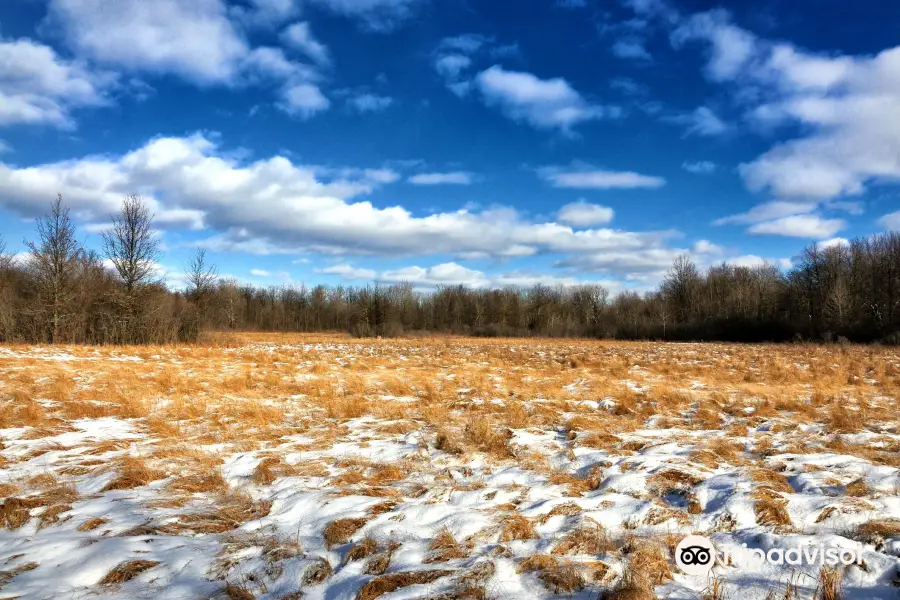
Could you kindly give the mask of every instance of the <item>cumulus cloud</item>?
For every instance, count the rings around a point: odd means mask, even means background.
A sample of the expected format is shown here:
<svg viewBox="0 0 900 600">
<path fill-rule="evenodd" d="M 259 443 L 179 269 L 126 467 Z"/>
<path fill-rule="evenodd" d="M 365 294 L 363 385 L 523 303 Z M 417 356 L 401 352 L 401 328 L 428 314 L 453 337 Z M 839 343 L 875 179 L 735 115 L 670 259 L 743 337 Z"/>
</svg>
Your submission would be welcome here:
<svg viewBox="0 0 900 600">
<path fill-rule="evenodd" d="M 290 274 L 286 272 L 272 272 L 267 270 L 255 268 L 250 270 L 250 275 L 260 278 L 264 278 L 268 279 L 273 278 L 285 280 L 290 279 Z"/>
<path fill-rule="evenodd" d="M 758 234 L 768 234 L 819 239 L 827 238 L 847 226 L 843 219 L 826 219 L 819 214 L 824 211 L 845 212 L 859 215 L 862 208 L 857 202 L 833 201 L 824 202 L 814 201 L 771 201 L 756 205 L 748 211 L 714 220 L 713 225 L 742 224 L 752 225 L 747 232 Z"/>
<path fill-rule="evenodd" d="M 704 255 L 719 255 L 724 253 L 724 249 L 721 247 L 707 240 L 702 239 L 695 242 L 693 249 L 694 253 Z"/>
<path fill-rule="evenodd" d="M 718 10 L 696 15 L 686 20 L 671 36 L 676 47 L 694 40 L 706 44 L 709 54 L 707 73 L 711 80 L 734 84 L 736 98 L 743 106 L 751 101 L 750 119 L 769 128 L 784 125 L 799 126 L 800 136 L 777 144 L 757 159 L 740 166 L 741 174 L 750 190 L 767 192 L 782 199 L 808 198 L 823 199 L 862 194 L 872 182 L 900 182 L 900 122 L 894 116 L 900 100 L 900 46 L 886 49 L 873 56 L 821 55 L 806 51 L 787 43 L 763 39 L 733 24 L 727 11 Z"/>
<path fill-rule="evenodd" d="M 215 250 L 296 254 L 320 253 L 394 256 L 427 254 L 493 258 L 524 256 L 541 253 L 590 257 L 604 273 L 627 274 L 631 265 L 642 263 L 639 257 L 676 255 L 686 250 L 668 247 L 676 231 L 630 231 L 606 228 L 576 229 L 557 222 L 531 222 L 510 208 L 434 212 L 418 217 L 402 206 L 377 207 L 365 199 L 368 194 L 399 179 L 399 174 L 389 169 L 338 168 L 296 164 L 281 155 L 249 161 L 220 149 L 211 138 L 200 136 L 157 138 L 124 155 L 89 156 L 57 163 L 18 167 L 0 162 L 0 206 L 29 218 L 42 213 L 60 189 L 81 223 L 106 222 L 126 193 L 141 193 L 160 220 L 181 222 L 180 227 L 200 225 L 209 233 L 202 245 Z"/>
<path fill-rule="evenodd" d="M 352 97 L 347 100 L 348 104 L 355 110 L 360 113 L 380 112 L 385 110 L 393 103 L 393 99 L 389 96 L 385 96 L 369 93 L 363 93 Z"/>
<path fill-rule="evenodd" d="M 408 178 L 408 182 L 417 185 L 469 185 L 473 183 L 475 179 L 473 173 L 462 171 L 456 171 L 454 172 L 446 172 L 442 173 L 438 172 L 417 174 Z"/>
<path fill-rule="evenodd" d="M 705 106 L 702 106 L 689 113 L 670 116 L 663 118 L 669 122 L 685 126 L 685 137 L 695 136 L 710 137 L 718 136 L 729 132 L 730 126 L 723 120 L 711 109 Z"/>
<path fill-rule="evenodd" d="M 64 40 L 77 54 L 98 63 L 132 72 L 176 75 L 195 84 L 235 86 L 273 84 L 279 89 L 278 105 L 290 114 L 306 117 L 330 106 L 318 86 L 319 76 L 314 68 L 286 57 L 280 48 L 252 47 L 234 21 L 222 0 L 160 0 L 150 3 L 139 0 L 50 0 L 49 20 L 61 33 Z M 305 45 L 305 51 L 321 58 L 325 47 L 317 46 L 314 39 L 301 25 L 289 39 Z M 278 0 L 254 0 L 256 7 L 276 11 L 287 10 L 287 5 Z"/>
<path fill-rule="evenodd" d="M 109 102 L 108 90 L 117 81 L 113 75 L 90 71 L 82 62 L 63 60 L 49 47 L 27 39 L 12 41 L 0 41 L 0 125 L 21 124 L 48 124 L 60 127 L 73 127 L 71 111 L 77 108 L 101 106 Z"/>
<path fill-rule="evenodd" d="M 682 167 L 684 170 L 694 174 L 711 174 L 715 172 L 717 168 L 716 163 L 706 160 L 693 162 L 687 161 L 682 163 Z"/>
<path fill-rule="evenodd" d="M 538 129 L 556 129 L 568 134 L 575 125 L 588 120 L 619 117 L 621 112 L 617 108 L 590 103 L 563 78 L 541 79 L 530 73 L 504 70 L 500 65 L 495 65 L 478 74 L 475 81 L 487 105 L 499 107 L 510 119 L 527 123 Z"/>
<path fill-rule="evenodd" d="M 576 227 L 588 227 L 596 225 L 604 225 L 610 223 L 614 217 L 614 213 L 613 209 L 608 207 L 590 203 L 580 200 L 579 201 L 565 205 L 557 212 L 557 220 L 562 223 Z"/>
<path fill-rule="evenodd" d="M 825 219 L 817 215 L 794 215 L 756 224 L 749 228 L 748 232 L 754 234 L 764 234 L 803 238 L 822 239 L 831 237 L 844 228 L 846 224 L 842 219 Z"/>
<path fill-rule="evenodd" d="M 790 269 L 793 265 L 792 260 L 785 258 L 780 258 L 776 259 L 770 258 L 764 258 L 757 255 L 742 255 L 736 257 L 730 258 L 725 261 L 728 264 L 738 267 L 754 268 L 761 267 L 768 265 L 773 265 L 784 270 Z"/>
<path fill-rule="evenodd" d="M 437 72 L 449 80 L 457 80 L 462 72 L 471 66 L 472 60 L 467 56 L 463 54 L 454 54 L 441 55 L 435 60 L 434 67 Z"/>
<path fill-rule="evenodd" d="M 833 247 L 846 247 L 850 245 L 850 241 L 848 239 L 841 237 L 835 237 L 818 242 L 819 247 L 827 249 Z"/>
<path fill-rule="evenodd" d="M 900 231 L 900 210 L 883 216 L 878 220 L 878 224 L 889 230 Z"/>
<path fill-rule="evenodd" d="M 130 69 L 179 74 L 187 79 L 208 83 L 227 81 L 235 77 L 241 61 L 248 53 L 247 43 L 229 20 L 225 4 L 220 0 L 160 0 L 150 3 L 139 0 L 119 0 L 112 2 L 101 0 L 50 0 L 49 13 L 52 22 L 60 27 L 69 45 L 81 55 L 97 61 Z"/>
<path fill-rule="evenodd" d="M 346 263 L 342 263 L 319 269 L 314 269 L 314 273 L 336 275 L 348 280 L 372 280 L 376 278 L 377 274 L 374 270 L 362 268 L 358 268 Z"/>
<path fill-rule="evenodd" d="M 310 0 L 311 3 L 336 14 L 355 19 L 366 30 L 378 32 L 386 32 L 395 28 L 408 19 L 417 5 L 424 4 L 425 0 Z"/>
<path fill-rule="evenodd" d="M 330 100 L 324 96 L 317 86 L 307 83 L 299 83 L 286 86 L 283 92 L 282 99 L 278 104 L 281 109 L 293 116 L 297 116 L 301 118 L 309 118 L 318 112 L 326 110 L 330 107 Z"/>
<path fill-rule="evenodd" d="M 558 188 L 593 189 L 624 189 L 643 188 L 654 189 L 662 187 L 666 184 L 666 179 L 659 177 L 646 175 L 628 171 L 613 171 L 602 169 L 583 163 L 575 163 L 569 167 L 549 166 L 538 169 L 538 175 L 546 181 Z"/>
<path fill-rule="evenodd" d="M 308 22 L 303 21 L 293 24 L 284 30 L 281 35 L 282 43 L 301 52 L 315 62 L 321 65 L 329 65 L 331 61 L 330 53 L 327 47 L 316 39 L 312 33 Z"/>
<path fill-rule="evenodd" d="M 646 49 L 642 40 L 634 37 L 626 37 L 616 41 L 611 48 L 614 55 L 620 58 L 626 59 L 646 61 L 651 61 L 652 57 Z"/>
<path fill-rule="evenodd" d="M 755 223 L 800 214 L 810 213 L 814 211 L 818 208 L 818 203 L 814 202 L 772 201 L 757 205 L 746 212 L 718 219 L 713 223 L 717 225 L 751 223 Z"/>
<path fill-rule="evenodd" d="M 299 0 L 248 0 L 249 6 L 232 5 L 229 12 L 238 20 L 246 26 L 268 28 L 277 26 L 297 15 L 300 10 Z"/>
<path fill-rule="evenodd" d="M 612 280 L 585 280 L 574 277 L 521 271 L 493 274 L 466 267 L 455 262 L 448 262 L 429 267 L 409 266 L 377 273 L 369 269 L 356 269 L 348 265 L 339 265 L 325 269 L 316 270 L 316 272 L 336 274 L 349 281 L 358 280 L 373 280 L 385 283 L 408 283 L 421 288 L 431 288 L 443 285 L 463 285 L 476 288 L 530 287 L 538 284 L 552 286 L 560 285 L 571 286 L 589 284 L 599 284 L 614 291 L 622 287 L 619 282 Z"/>
<path fill-rule="evenodd" d="M 680 47 L 692 40 L 700 40 L 709 43 L 709 60 L 706 67 L 708 76 L 715 81 L 725 81 L 734 78 L 741 73 L 742 68 L 752 59 L 756 49 L 757 40 L 755 36 L 744 30 L 731 24 L 729 14 L 723 10 L 715 10 L 694 15 L 687 19 L 673 32 L 671 39 L 674 46 Z"/>
</svg>

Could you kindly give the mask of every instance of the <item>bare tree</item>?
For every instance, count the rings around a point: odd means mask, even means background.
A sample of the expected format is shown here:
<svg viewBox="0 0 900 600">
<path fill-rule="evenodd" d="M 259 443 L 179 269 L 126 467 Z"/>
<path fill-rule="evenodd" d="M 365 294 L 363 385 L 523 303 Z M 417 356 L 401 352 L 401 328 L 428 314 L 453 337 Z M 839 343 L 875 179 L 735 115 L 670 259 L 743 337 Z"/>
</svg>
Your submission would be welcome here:
<svg viewBox="0 0 900 600">
<path fill-rule="evenodd" d="M 14 263 L 14 256 L 6 253 L 6 243 L 0 235 L 0 271 L 6 272 L 13 267 Z"/>
<path fill-rule="evenodd" d="M 202 248 L 198 248 L 187 267 L 188 293 L 199 305 L 210 292 L 218 276 L 217 266 L 208 264 L 206 260 L 206 250 Z"/>
<path fill-rule="evenodd" d="M 69 215 L 69 209 L 63 205 L 61 193 L 51 205 L 50 213 L 37 220 L 38 242 L 24 241 L 31 253 L 30 266 L 44 306 L 49 313 L 49 338 L 51 343 L 58 341 L 67 306 L 74 295 L 80 259 L 83 253 L 83 248 L 76 238 L 76 231 Z"/>
<path fill-rule="evenodd" d="M 131 194 L 125 198 L 120 214 L 112 216 L 112 227 L 102 233 L 104 254 L 113 264 L 129 295 L 133 294 L 135 288 L 143 284 L 150 282 L 161 254 L 159 241 L 154 235 L 152 229 L 153 216 L 139 195 Z"/>
</svg>

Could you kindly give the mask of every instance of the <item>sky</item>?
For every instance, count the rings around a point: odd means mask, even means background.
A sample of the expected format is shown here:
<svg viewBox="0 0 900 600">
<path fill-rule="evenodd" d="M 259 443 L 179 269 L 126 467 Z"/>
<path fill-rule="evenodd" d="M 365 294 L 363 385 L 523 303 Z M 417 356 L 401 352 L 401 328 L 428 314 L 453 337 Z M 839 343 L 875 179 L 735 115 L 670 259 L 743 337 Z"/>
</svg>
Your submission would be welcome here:
<svg viewBox="0 0 900 600">
<path fill-rule="evenodd" d="M 0 5 L 0 231 L 10 252 L 22 252 L 34 233 L 34 221 L 61 192 L 87 248 L 100 248 L 100 235 L 127 194 L 139 193 L 152 210 L 164 254 L 159 268 L 175 288 L 196 248 L 205 248 L 222 275 L 259 285 L 410 283 L 423 290 L 448 283 L 487 287 L 599 283 L 614 291 L 652 289 L 678 255 L 687 255 L 702 267 L 723 262 L 751 266 L 768 262 L 787 270 L 807 244 L 830 245 L 900 227 L 900 45 L 897 0 L 792 0 L 519 0 L 7 0 Z"/>
</svg>

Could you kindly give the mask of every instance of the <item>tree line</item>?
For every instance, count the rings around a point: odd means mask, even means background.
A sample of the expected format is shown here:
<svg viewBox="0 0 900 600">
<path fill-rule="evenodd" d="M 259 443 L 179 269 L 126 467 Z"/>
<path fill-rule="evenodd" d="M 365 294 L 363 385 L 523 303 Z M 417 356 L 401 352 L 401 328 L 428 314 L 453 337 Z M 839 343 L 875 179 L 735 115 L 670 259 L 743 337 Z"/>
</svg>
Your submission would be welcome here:
<svg viewBox="0 0 900 600">
<path fill-rule="evenodd" d="M 851 341 L 900 343 L 900 233 L 888 232 L 829 247 L 808 245 L 793 268 L 785 272 L 770 264 L 753 267 L 719 264 L 702 271 L 686 256 L 677 259 L 657 289 L 642 295 L 630 290 L 613 296 L 599 285 L 488 289 L 473 289 L 461 285 L 441 286 L 429 293 L 418 293 L 411 284 L 351 286 L 295 285 L 257 287 L 219 276 L 201 248 L 186 266 L 185 289 L 171 290 L 157 274 L 162 248 L 152 229 L 153 216 L 139 196 L 127 196 L 102 238 L 101 253 L 83 248 L 61 196 L 52 203 L 48 214 L 36 220 L 36 240 L 26 241 L 27 256 L 18 260 L 6 253 L 0 241 L 0 341 L 139 344 L 196 340 L 205 329 L 310 332 L 346 331 L 360 337 L 425 332 L 493 336 L 539 336 L 632 339 L 746 341 Z"/>
</svg>

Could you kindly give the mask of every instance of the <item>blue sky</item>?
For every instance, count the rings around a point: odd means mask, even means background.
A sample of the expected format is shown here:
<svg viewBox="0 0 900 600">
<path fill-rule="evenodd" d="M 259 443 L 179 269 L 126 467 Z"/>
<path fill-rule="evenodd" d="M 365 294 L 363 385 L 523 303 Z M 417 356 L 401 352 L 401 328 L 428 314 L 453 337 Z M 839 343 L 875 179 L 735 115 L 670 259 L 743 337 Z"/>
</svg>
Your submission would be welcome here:
<svg viewBox="0 0 900 600">
<path fill-rule="evenodd" d="M 71 207 L 86 245 L 98 248 L 101 229 L 126 193 L 140 193 L 153 208 L 166 255 L 160 266 L 175 287 L 193 248 L 206 247 L 222 274 L 259 284 L 411 281 L 422 289 L 445 283 L 485 286 L 602 282 L 613 290 L 655 286 L 676 256 L 688 253 L 701 267 L 723 261 L 754 266 L 768 260 L 785 269 L 803 246 L 814 241 L 828 245 L 900 226 L 900 47 L 896 35 L 897 3 L 873 0 L 858 5 L 836 0 L 710 2 L 698 0 L 525 0 L 518 3 L 452 0 L 11 0 L 0 7 L 0 230 L 15 253 L 58 191 Z"/>
</svg>

